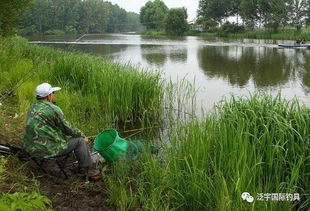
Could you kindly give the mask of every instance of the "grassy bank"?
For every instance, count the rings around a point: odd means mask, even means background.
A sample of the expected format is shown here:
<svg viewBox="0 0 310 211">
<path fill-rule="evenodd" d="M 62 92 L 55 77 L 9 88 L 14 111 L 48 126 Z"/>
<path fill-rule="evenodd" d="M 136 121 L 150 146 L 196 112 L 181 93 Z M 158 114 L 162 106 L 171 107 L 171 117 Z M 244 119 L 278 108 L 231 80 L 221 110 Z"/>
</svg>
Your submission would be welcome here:
<svg viewBox="0 0 310 211">
<path fill-rule="evenodd" d="M 304 38 L 307 40 L 305 41 L 310 41 L 310 28 L 302 28 L 300 32 L 297 32 L 295 28 L 281 28 L 276 32 L 272 32 L 271 30 L 263 28 L 256 28 L 253 30 L 245 30 L 244 32 L 240 33 L 233 33 L 221 30 L 221 28 L 217 28 L 219 29 L 214 29 L 213 32 L 209 32 L 189 31 L 185 32 L 185 36 L 197 36 L 213 38 L 214 37 L 239 38 L 258 39 L 262 39 L 285 40 L 295 40 L 300 38 Z M 139 32 L 137 33 L 141 35 L 160 36 L 169 36 L 163 31 L 157 31 L 150 30 L 146 31 Z"/>
<path fill-rule="evenodd" d="M 49 82 L 53 85 L 62 87 L 64 89 L 57 94 L 57 99 L 61 107 L 69 120 L 82 129 L 89 135 L 96 134 L 103 129 L 110 127 L 119 128 L 132 127 L 138 124 L 144 126 L 161 120 L 162 91 L 160 75 L 156 73 L 145 72 L 139 71 L 132 67 L 117 64 L 99 57 L 68 52 L 58 50 L 48 47 L 30 44 L 24 39 L 16 37 L 17 38 L 3 39 L 0 40 L 0 66 L 1 80 L 0 89 L 3 94 L 12 90 L 17 95 L 21 113 L 24 114 L 30 104 L 35 101 L 34 90 L 35 86 L 43 82 Z"/>
<path fill-rule="evenodd" d="M 11 157 L 7 159 L 0 156 L 0 186 L 1 190 L 0 201 L 0 210 L 51 210 L 51 201 L 46 197 L 40 194 L 37 181 L 33 179 L 31 179 L 31 175 L 26 166 L 22 164 L 17 158 Z"/>
<path fill-rule="evenodd" d="M 27 40 L 15 36 L 16 38 L 0 39 L 0 119 L 0 143 L 9 143 L 14 145 L 21 146 L 25 115 L 28 108 L 35 100 L 34 89 L 39 83 L 48 82 L 55 86 L 62 86 L 62 91 L 57 93 L 57 102 L 63 110 L 68 120 L 81 129 L 88 135 L 94 135 L 105 129 L 113 127 L 121 131 L 133 127 L 146 127 L 155 124 L 160 124 L 162 117 L 162 102 L 163 94 L 160 74 L 140 71 L 130 66 L 120 65 L 102 58 L 83 54 L 66 52 L 49 47 L 28 44 Z M 1 189 L 0 202 L 0 210 L 12 206 L 16 208 L 24 206 L 24 210 L 41 209 L 45 210 L 52 204 L 49 200 L 39 194 L 39 185 L 28 170 L 28 164 L 14 163 L 11 158 L 7 160 L 1 158 L 0 167 L 0 185 Z M 51 196 L 53 192 L 68 195 L 80 197 L 85 194 L 100 192 L 105 199 L 99 188 L 94 186 L 95 190 L 89 190 L 91 186 L 76 194 L 74 189 L 84 189 L 79 185 L 86 186 L 83 181 L 72 186 L 64 183 L 65 188 L 58 187 L 48 184 L 43 185 L 48 187 L 43 189 L 46 195 Z M 59 194 L 53 200 L 53 205 L 59 206 Z M 70 202 L 60 202 L 65 206 L 69 206 Z M 9 176 L 9 174 L 18 175 L 20 177 Z M 85 196 L 83 202 L 90 198 Z M 23 204 L 28 202 L 28 207 Z"/>
<path fill-rule="evenodd" d="M 222 37 L 235 38 L 239 38 L 258 39 L 262 39 L 283 40 L 294 40 L 302 38 L 305 38 L 307 42 L 308 41 L 310 40 L 310 28 L 302 28 L 300 32 L 297 32 L 295 28 L 281 28 L 276 32 L 272 32 L 271 30 L 263 28 L 256 28 L 253 30 L 246 30 L 245 32 L 239 33 L 234 33 L 224 32 L 220 30 L 218 32 L 212 33 L 201 33 L 200 36 L 209 37 L 213 35 L 214 36 Z"/>
<path fill-rule="evenodd" d="M 310 183 L 310 145 L 309 138 L 310 130 L 309 125 L 310 109 L 299 105 L 298 101 L 287 101 L 279 97 L 273 98 L 266 96 L 261 97 L 255 95 L 247 99 L 226 101 L 217 107 L 215 112 L 202 121 L 194 120 L 187 124 L 172 128 L 169 143 L 170 147 L 165 147 L 164 160 L 146 155 L 141 157 L 140 160 L 131 165 L 119 163 L 115 165 L 112 174 L 106 178 L 109 184 L 109 200 L 121 210 L 141 208 L 153 210 L 272 210 L 307 210 L 310 206 L 309 188 L 307 188 Z M 257 201 L 258 193 L 300 193 L 301 201 L 290 202 L 286 201 L 277 202 L 273 201 Z M 242 192 L 249 192 L 255 199 L 254 203 L 249 203 L 241 199 Z"/>
<path fill-rule="evenodd" d="M 21 162 L 18 158 L 12 156 L 8 157 L 2 157 L 0 154 L 0 210 L 50 210 L 51 206 L 51 200 L 49 199 L 41 193 L 40 188 L 39 181 L 35 178 L 25 162 Z M 22 134 L 23 128 L 21 124 L 22 118 L 20 117 L 13 118 L 16 112 L 16 106 L 14 106 L 15 102 L 10 99 L 5 101 L 2 98 L 0 108 L 0 143 L 11 143 L 12 145 L 20 143 L 20 138 Z"/>
<path fill-rule="evenodd" d="M 150 30 L 146 30 L 144 31 L 139 31 L 136 33 L 142 35 L 155 36 L 168 36 L 166 32 L 164 31 Z"/>
<path fill-rule="evenodd" d="M 190 117 L 186 123 L 180 118 L 165 116 L 168 130 L 165 135 L 159 156 L 143 154 L 135 161 L 117 162 L 110 166 L 104 176 L 108 196 L 101 199 L 118 210 L 148 209 L 153 210 L 288 210 L 296 209 L 307 210 L 310 206 L 309 190 L 310 178 L 310 130 L 309 126 L 310 109 L 299 104 L 297 100 L 287 101 L 278 97 L 262 96 L 254 95 L 247 99 L 233 99 L 219 104 L 213 112 L 199 120 Z M 5 90 L 13 90 L 15 104 L 19 107 L 20 113 L 24 113 L 29 105 L 34 101 L 34 88 L 39 83 L 47 81 L 65 88 L 56 95 L 60 105 L 69 120 L 89 134 L 95 134 L 107 127 L 122 127 L 140 125 L 156 125 L 162 122 L 163 86 L 159 75 L 142 72 L 110 62 L 98 57 L 60 51 L 51 48 L 28 44 L 25 40 L 18 38 L 0 40 L 0 66 L 1 78 L 0 89 L 3 95 Z M 186 86 L 176 87 L 167 98 L 167 105 L 171 105 L 170 109 L 179 108 L 195 94 Z M 299 193 L 301 201 L 283 201 L 279 202 L 269 201 L 257 201 L 258 193 Z M 255 199 L 252 204 L 241 199 L 242 192 L 249 192 Z M 182 100 L 174 99 L 180 93 L 185 93 Z M 8 121 L 2 118 L 2 122 Z"/>
<path fill-rule="evenodd" d="M 282 28 L 284 29 L 279 29 L 279 31 L 277 32 L 273 32 L 269 30 L 265 29 L 260 29 L 250 30 L 243 33 L 229 34 L 226 36 L 233 38 L 241 38 L 260 39 L 264 39 L 283 40 L 294 40 L 302 38 L 305 38 L 309 43 L 310 39 L 310 28 L 302 28 L 300 32 L 297 32 L 295 28 Z"/>
</svg>

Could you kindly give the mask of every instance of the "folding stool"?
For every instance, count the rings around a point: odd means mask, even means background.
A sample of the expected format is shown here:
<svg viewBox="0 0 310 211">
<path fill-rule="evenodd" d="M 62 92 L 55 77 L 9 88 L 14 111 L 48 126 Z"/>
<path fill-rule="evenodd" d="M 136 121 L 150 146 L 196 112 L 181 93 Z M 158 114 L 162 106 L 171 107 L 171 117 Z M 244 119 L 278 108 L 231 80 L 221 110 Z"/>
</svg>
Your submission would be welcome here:
<svg viewBox="0 0 310 211">
<path fill-rule="evenodd" d="M 65 169 L 67 162 L 68 158 L 73 154 L 74 154 L 74 151 L 73 151 L 66 153 L 67 154 L 53 156 L 49 157 L 41 158 L 35 157 L 31 157 L 31 158 L 37 165 L 42 172 L 47 173 L 46 169 L 44 169 L 43 164 L 46 162 L 55 162 L 57 165 L 59 169 L 59 171 L 55 181 L 56 182 L 58 181 L 62 174 L 64 175 L 67 180 L 68 178 L 68 176 L 66 172 L 65 173 Z"/>
</svg>

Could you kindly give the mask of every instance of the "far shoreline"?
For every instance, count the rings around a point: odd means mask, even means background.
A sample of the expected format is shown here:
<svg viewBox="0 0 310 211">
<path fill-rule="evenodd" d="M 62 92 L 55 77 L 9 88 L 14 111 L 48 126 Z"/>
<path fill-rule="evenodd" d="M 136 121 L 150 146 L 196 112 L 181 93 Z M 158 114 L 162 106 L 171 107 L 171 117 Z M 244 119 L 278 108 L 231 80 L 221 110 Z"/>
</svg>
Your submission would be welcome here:
<svg viewBox="0 0 310 211">
<path fill-rule="evenodd" d="M 170 35 L 164 31 L 149 30 L 133 32 L 118 32 L 119 34 L 136 35 L 142 35 L 160 37 L 180 37 L 193 36 L 209 38 L 219 38 L 252 39 L 259 39 L 282 40 L 294 40 L 298 39 L 303 38 L 307 41 L 310 41 L 310 27 L 306 27 L 301 29 L 298 33 L 295 28 L 289 27 L 285 27 L 287 28 L 282 28 L 277 31 L 279 32 L 273 32 L 266 28 L 256 28 L 252 30 L 247 29 L 246 31 L 239 33 L 226 33 L 221 31 L 211 32 L 190 31 L 186 31 L 183 35 L 175 36 L 177 35 Z M 28 34 L 22 34 L 21 36 L 25 37 L 38 36 L 66 36 L 70 35 L 79 37 L 84 34 L 77 34 L 67 33 L 61 32 L 63 33 L 58 33 L 48 34 L 44 33 Z M 116 33 L 110 33 L 102 32 L 102 34 L 118 34 Z M 98 33 L 90 33 L 87 35 L 98 35 Z"/>
</svg>

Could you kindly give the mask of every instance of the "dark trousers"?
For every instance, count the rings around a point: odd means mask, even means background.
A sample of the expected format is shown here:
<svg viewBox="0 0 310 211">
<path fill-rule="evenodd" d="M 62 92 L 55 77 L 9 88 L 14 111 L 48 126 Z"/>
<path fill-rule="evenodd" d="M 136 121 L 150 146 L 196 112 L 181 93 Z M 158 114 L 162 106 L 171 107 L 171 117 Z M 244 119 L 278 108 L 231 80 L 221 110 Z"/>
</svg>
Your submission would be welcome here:
<svg viewBox="0 0 310 211">
<path fill-rule="evenodd" d="M 67 149 L 64 150 L 59 153 L 59 155 L 65 154 L 70 152 L 74 150 L 74 152 L 76 156 L 80 167 L 84 168 L 87 167 L 91 167 L 93 163 L 89 150 L 83 138 L 81 137 L 77 137 L 79 138 L 72 138 L 68 140 L 68 145 Z"/>
</svg>

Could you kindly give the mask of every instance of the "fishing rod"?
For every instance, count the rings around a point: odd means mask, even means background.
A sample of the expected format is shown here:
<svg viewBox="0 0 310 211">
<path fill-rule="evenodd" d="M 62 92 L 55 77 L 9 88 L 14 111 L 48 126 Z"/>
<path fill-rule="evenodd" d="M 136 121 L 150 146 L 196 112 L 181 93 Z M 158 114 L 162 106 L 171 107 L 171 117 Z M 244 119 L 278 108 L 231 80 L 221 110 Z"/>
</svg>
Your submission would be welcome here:
<svg viewBox="0 0 310 211">
<path fill-rule="evenodd" d="M 121 131 L 120 133 L 127 133 L 136 132 L 126 137 L 125 138 L 125 139 L 131 137 L 140 133 L 144 131 L 145 130 L 159 128 L 162 126 L 157 125 L 156 126 L 141 128 L 134 129 L 130 130 Z M 90 139 L 97 137 L 97 135 L 93 135 L 91 136 L 86 137 Z"/>
<path fill-rule="evenodd" d="M 93 34 L 84 34 L 74 41 L 74 42 L 78 42 L 80 40 L 84 37 L 87 36 L 98 35 L 102 35 L 105 33 L 97 34 L 99 33 L 95 33 Z M 126 23 L 122 24 L 108 24 L 108 26 L 136 26 L 136 24 L 131 24 Z M 162 20 L 160 21 L 154 21 L 148 22 L 144 22 L 144 24 L 158 24 L 166 22 L 164 21 L 166 20 Z M 142 23 L 139 24 L 143 25 Z"/>
<path fill-rule="evenodd" d="M 11 88 L 10 88 L 2 94 L 0 96 L 0 100 L 2 100 L 7 97 L 10 96 L 12 96 L 15 90 L 17 89 L 28 80 L 32 77 L 34 76 L 36 71 L 35 71 L 33 67 L 32 70 L 34 70 L 34 71 L 30 71 L 23 75 L 23 76 L 17 83 L 16 85 Z"/>
<path fill-rule="evenodd" d="M 160 128 L 160 126 L 155 126 L 151 127 L 143 128 L 133 130 L 123 131 L 123 133 L 136 131 L 138 131 L 130 135 L 125 137 L 125 139 L 129 138 L 138 134 L 144 131 L 145 130 L 149 129 Z"/>
</svg>

